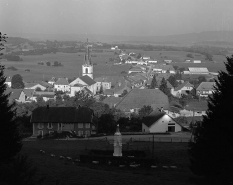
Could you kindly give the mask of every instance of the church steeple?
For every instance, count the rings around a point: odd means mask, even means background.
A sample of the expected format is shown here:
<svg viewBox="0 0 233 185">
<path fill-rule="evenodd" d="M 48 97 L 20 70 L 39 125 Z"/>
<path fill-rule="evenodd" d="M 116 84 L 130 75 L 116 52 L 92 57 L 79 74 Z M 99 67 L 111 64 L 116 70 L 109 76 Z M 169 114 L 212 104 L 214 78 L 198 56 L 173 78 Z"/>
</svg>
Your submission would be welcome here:
<svg viewBox="0 0 233 185">
<path fill-rule="evenodd" d="M 93 66 L 91 62 L 90 47 L 91 47 L 93 46 L 89 45 L 88 40 L 87 38 L 86 51 L 84 57 L 84 64 L 82 66 L 82 76 L 88 75 L 89 77 L 93 79 Z"/>
<path fill-rule="evenodd" d="M 91 65 L 91 61 L 90 48 L 91 47 L 88 43 L 88 37 L 87 39 L 86 50 L 84 58 L 84 64 Z"/>
</svg>

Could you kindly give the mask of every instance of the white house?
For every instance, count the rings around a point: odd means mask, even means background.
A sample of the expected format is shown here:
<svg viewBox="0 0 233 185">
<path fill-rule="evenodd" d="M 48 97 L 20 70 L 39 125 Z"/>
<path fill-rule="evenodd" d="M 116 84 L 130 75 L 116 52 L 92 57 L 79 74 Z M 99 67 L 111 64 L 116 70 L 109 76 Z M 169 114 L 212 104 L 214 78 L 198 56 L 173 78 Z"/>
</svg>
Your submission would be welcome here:
<svg viewBox="0 0 233 185">
<path fill-rule="evenodd" d="M 49 84 L 54 85 L 55 81 L 56 81 L 55 77 L 52 77 L 48 82 Z"/>
<path fill-rule="evenodd" d="M 58 78 L 58 79 L 54 84 L 54 89 L 58 91 L 69 92 L 70 90 L 70 86 L 68 80 L 68 78 Z"/>
<path fill-rule="evenodd" d="M 5 83 L 8 87 L 11 87 L 12 83 L 11 82 L 11 77 L 7 77 Z"/>
<path fill-rule="evenodd" d="M 193 60 L 193 63 L 201 63 L 201 60 Z"/>
<path fill-rule="evenodd" d="M 196 94 L 202 97 L 208 97 L 208 96 L 213 94 L 214 90 L 215 82 L 203 82 L 197 87 L 196 92 Z"/>
<path fill-rule="evenodd" d="M 175 74 L 175 70 L 172 65 L 168 65 L 154 64 L 156 65 L 152 66 L 152 70 L 158 73 L 167 73 L 168 72 L 172 74 Z"/>
<path fill-rule="evenodd" d="M 105 91 L 107 89 L 111 89 L 111 81 L 107 78 L 109 77 L 103 77 L 105 76 L 101 77 L 95 78 L 97 91 L 101 91 L 100 90 L 102 86 L 103 91 Z"/>
<path fill-rule="evenodd" d="M 78 89 L 73 88 L 74 86 L 75 88 L 75 84 L 78 88 L 78 86 L 82 87 L 80 86 L 86 87 L 94 94 L 96 94 L 97 88 L 97 84 L 90 76 L 86 75 L 85 76 L 79 77 L 73 81 L 69 84 L 72 87 L 71 90 L 74 91 L 70 93 L 73 94 L 74 94 L 79 91 Z M 78 91 L 76 91 L 77 89 Z"/>
<path fill-rule="evenodd" d="M 188 94 L 193 90 L 194 86 L 187 81 L 188 82 L 185 82 L 174 89 L 171 89 L 171 93 L 173 96 L 180 97 L 183 95 L 187 95 Z"/>
<path fill-rule="evenodd" d="M 182 126 L 175 121 L 169 116 L 164 112 L 162 112 L 155 110 L 157 111 L 154 111 L 150 114 L 147 116 L 143 118 L 142 123 L 142 132 L 153 133 L 157 133 L 174 132 L 178 132 L 182 131 Z"/>
</svg>

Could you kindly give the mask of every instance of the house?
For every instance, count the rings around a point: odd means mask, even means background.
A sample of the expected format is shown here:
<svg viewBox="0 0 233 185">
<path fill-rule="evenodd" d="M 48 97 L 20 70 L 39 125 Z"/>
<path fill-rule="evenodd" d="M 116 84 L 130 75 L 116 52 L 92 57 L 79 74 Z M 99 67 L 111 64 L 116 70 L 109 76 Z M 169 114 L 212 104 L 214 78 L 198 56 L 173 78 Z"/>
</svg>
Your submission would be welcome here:
<svg viewBox="0 0 233 185">
<path fill-rule="evenodd" d="M 104 91 L 107 89 L 111 89 L 111 81 L 108 77 L 104 76 L 96 78 L 95 77 L 96 84 L 97 82 L 96 87 L 97 89 L 95 90 L 100 91 L 102 85 L 103 92 Z"/>
<path fill-rule="evenodd" d="M 46 134 L 50 134 L 54 132 L 73 131 L 80 136 L 89 136 L 94 133 L 95 133 L 95 126 L 93 122 L 93 119 L 94 115 L 93 110 L 86 107 L 82 107 L 80 106 L 76 108 L 77 107 L 52 107 L 46 106 L 48 107 L 38 107 L 32 111 L 32 115 L 30 121 L 33 126 L 33 136 L 35 137 L 41 135 L 42 137 Z"/>
<path fill-rule="evenodd" d="M 33 101 L 33 95 L 35 91 L 34 89 L 15 89 L 7 88 L 5 92 L 5 94 L 10 94 L 9 99 L 8 99 L 11 104 L 14 100 L 15 101 L 19 103 L 25 103 Z"/>
<path fill-rule="evenodd" d="M 128 72 L 129 74 L 133 72 L 135 72 L 140 73 L 144 71 L 142 68 L 138 67 L 135 67 L 131 68 Z"/>
<path fill-rule="evenodd" d="M 168 108 L 169 109 L 164 109 L 164 112 L 171 117 L 174 118 L 180 117 L 180 111 L 181 109 L 175 106 L 170 105 Z"/>
<path fill-rule="evenodd" d="M 68 78 L 58 78 L 58 79 L 54 84 L 54 89 L 57 91 L 69 92 L 70 90 L 70 86 L 68 80 Z"/>
<path fill-rule="evenodd" d="M 193 60 L 193 63 L 201 63 L 201 60 Z"/>
<path fill-rule="evenodd" d="M 50 84 L 46 82 L 42 81 L 38 82 L 25 83 L 25 89 L 32 89 L 36 90 L 40 89 L 41 91 L 50 90 L 50 91 L 53 90 L 53 86 Z"/>
<path fill-rule="evenodd" d="M 168 73 L 175 74 L 175 70 L 172 65 L 166 65 L 160 64 L 156 64 L 152 66 L 152 70 L 155 72 L 160 73 Z"/>
<path fill-rule="evenodd" d="M 117 104 L 122 98 L 121 97 L 117 97 L 112 96 L 105 98 L 103 101 L 103 103 L 107 104 L 107 106 L 108 104 L 110 108 L 114 108 Z"/>
<path fill-rule="evenodd" d="M 90 76 L 86 75 L 84 75 L 84 76 L 76 78 L 76 79 L 69 84 L 71 87 L 75 87 L 76 84 L 77 87 L 81 87 L 82 86 L 87 88 L 94 94 L 96 94 L 97 90 L 97 85 L 96 81 L 93 80 Z M 71 90 L 72 90 L 70 94 L 74 95 L 75 93 L 79 91 L 77 88 L 71 88 Z M 80 89 L 81 91 L 81 88 Z"/>
<path fill-rule="evenodd" d="M 10 88 L 12 84 L 11 81 L 11 77 L 7 77 L 5 81 L 5 84 Z"/>
<path fill-rule="evenodd" d="M 54 85 L 55 81 L 56 83 L 56 78 L 54 77 L 52 77 L 48 82 L 49 84 Z"/>
<path fill-rule="evenodd" d="M 171 90 L 171 93 L 173 96 L 180 97 L 183 95 L 187 95 L 188 94 L 193 90 L 194 86 L 194 85 L 191 84 L 187 81 L 185 82 L 184 83 L 179 85 L 179 86 L 174 89 Z"/>
<path fill-rule="evenodd" d="M 153 60 L 147 60 L 146 62 L 150 64 L 154 64 L 158 62 L 159 61 Z"/>
<path fill-rule="evenodd" d="M 201 116 L 206 115 L 206 112 L 208 108 L 208 104 L 207 101 L 203 100 L 204 101 L 200 101 L 190 102 L 185 106 L 183 110 L 180 110 L 180 116 L 189 117 Z"/>
<path fill-rule="evenodd" d="M 42 97 L 44 101 L 53 100 L 55 100 L 55 95 L 56 97 L 55 92 L 49 92 L 45 91 L 47 92 L 41 91 L 35 91 L 32 98 L 34 101 L 38 101 L 37 100 L 38 97 Z"/>
<path fill-rule="evenodd" d="M 116 109 L 119 109 L 125 112 L 126 113 L 131 113 L 135 112 L 137 113 L 139 109 L 140 109 L 145 105 L 149 105 L 155 110 L 162 107 L 164 108 L 168 108 L 169 104 L 167 95 L 166 95 L 161 91 L 158 89 L 132 89 L 127 95 L 122 98 L 120 102 L 116 105 Z"/>
<path fill-rule="evenodd" d="M 192 74 L 209 74 L 209 72 L 207 68 L 195 67 L 196 68 L 192 67 L 187 68 L 189 69 L 189 73 Z"/>
<path fill-rule="evenodd" d="M 142 132 L 153 133 L 157 133 L 174 132 L 178 132 L 182 131 L 182 126 L 179 124 L 168 115 L 164 112 L 161 112 L 157 110 L 156 110 L 147 116 L 143 118 L 142 123 Z"/>
<path fill-rule="evenodd" d="M 208 95 L 212 95 L 214 91 L 215 82 L 203 82 L 197 87 L 196 92 L 196 94 L 201 97 L 208 97 Z"/>
</svg>

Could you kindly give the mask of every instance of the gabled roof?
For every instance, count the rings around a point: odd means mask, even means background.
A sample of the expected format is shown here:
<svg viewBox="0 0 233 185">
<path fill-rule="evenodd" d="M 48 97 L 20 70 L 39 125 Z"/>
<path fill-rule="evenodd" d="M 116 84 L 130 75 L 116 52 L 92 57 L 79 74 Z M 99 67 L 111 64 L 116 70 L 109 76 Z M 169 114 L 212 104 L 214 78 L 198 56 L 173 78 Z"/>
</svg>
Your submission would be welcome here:
<svg viewBox="0 0 233 185">
<path fill-rule="evenodd" d="M 35 91 L 34 89 L 23 89 L 23 91 L 27 97 L 33 97 L 33 95 Z"/>
<path fill-rule="evenodd" d="M 25 83 L 25 88 L 30 88 L 39 84 L 39 85 L 41 84 L 34 82 L 30 82 L 32 83 Z"/>
<path fill-rule="evenodd" d="M 207 91 L 215 89 L 214 88 L 215 82 L 202 82 L 197 88 L 196 90 L 203 91 Z"/>
<path fill-rule="evenodd" d="M 6 94 L 10 94 L 9 99 L 9 101 L 11 101 L 19 98 L 22 91 L 22 89 L 15 89 L 7 88 L 5 92 L 3 93 Z"/>
<path fill-rule="evenodd" d="M 32 111 L 31 123 L 91 123 L 92 121 L 93 114 L 93 110 L 86 107 L 42 107 L 38 107 Z"/>
<path fill-rule="evenodd" d="M 113 107 L 122 99 L 119 97 L 110 96 L 112 97 L 108 97 L 103 100 L 103 104 L 104 103 L 110 106 L 111 107 Z"/>
<path fill-rule="evenodd" d="M 175 71 L 173 66 L 171 65 L 155 64 L 152 68 L 153 69 L 160 69 L 164 70 Z"/>
<path fill-rule="evenodd" d="M 53 77 L 48 81 L 51 82 L 55 82 L 57 80 L 55 79 L 57 78 Z"/>
<path fill-rule="evenodd" d="M 32 95 L 34 96 L 38 96 L 47 97 L 54 98 L 55 96 L 55 92 L 50 92 L 38 91 L 34 91 L 36 92 Z"/>
<path fill-rule="evenodd" d="M 189 102 L 185 107 L 186 110 L 197 111 L 206 111 L 208 108 L 208 102 L 204 100 L 202 101 Z"/>
<path fill-rule="evenodd" d="M 11 77 L 9 77 L 11 76 L 7 77 L 5 82 L 11 82 Z"/>
<path fill-rule="evenodd" d="M 58 78 L 58 80 L 53 84 L 56 85 L 69 85 L 68 79 L 66 78 Z"/>
<path fill-rule="evenodd" d="M 89 86 L 90 86 L 96 83 L 92 78 L 87 75 L 85 75 L 79 78 L 84 82 Z"/>
<path fill-rule="evenodd" d="M 188 68 L 191 73 L 209 73 L 208 69 L 207 68 L 197 67 L 190 67 Z"/>
<path fill-rule="evenodd" d="M 165 112 L 161 112 L 157 110 L 154 111 L 147 116 L 143 118 L 142 122 L 148 127 L 149 127 L 154 123 L 156 122 L 166 114 Z"/>
<path fill-rule="evenodd" d="M 115 107 L 123 111 L 129 111 L 130 109 L 141 108 L 145 105 L 150 105 L 155 111 L 155 109 L 163 107 L 164 108 L 168 108 L 169 105 L 168 98 L 163 92 L 158 89 L 132 89 Z"/>
<path fill-rule="evenodd" d="M 93 95 L 93 93 L 86 87 L 85 87 L 81 90 L 87 93 L 88 94 Z"/>
<path fill-rule="evenodd" d="M 191 84 L 187 81 L 183 83 L 179 85 L 179 86 L 175 88 L 175 91 L 181 90 L 183 87 L 193 87 L 195 86 Z"/>
</svg>

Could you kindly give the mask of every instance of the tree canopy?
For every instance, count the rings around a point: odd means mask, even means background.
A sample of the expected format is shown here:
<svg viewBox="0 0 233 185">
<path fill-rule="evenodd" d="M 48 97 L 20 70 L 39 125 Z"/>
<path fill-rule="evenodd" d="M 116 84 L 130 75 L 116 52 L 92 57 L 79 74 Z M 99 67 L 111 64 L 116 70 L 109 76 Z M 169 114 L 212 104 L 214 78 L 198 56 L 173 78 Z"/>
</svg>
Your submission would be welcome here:
<svg viewBox="0 0 233 185">
<path fill-rule="evenodd" d="M 230 115 L 232 114 L 233 100 L 233 60 L 233 56 L 227 57 L 227 61 L 225 64 L 226 68 L 226 72 L 221 71 L 218 76 L 214 90 L 213 95 L 209 97 L 208 102 L 208 106 L 207 115 L 203 117 L 203 121 L 197 125 L 194 131 L 194 139 L 189 143 L 189 147 L 190 161 L 191 162 L 190 169 L 194 174 L 207 177 L 212 183 L 217 184 L 231 184 L 233 181 L 233 136 L 232 132 L 233 128 L 232 119 Z"/>
<path fill-rule="evenodd" d="M 153 77 L 149 88 L 151 89 L 155 89 L 157 86 L 158 85 L 156 80 L 156 76 L 154 75 Z"/>
<path fill-rule="evenodd" d="M 12 79 L 12 86 L 10 86 L 14 89 L 23 89 L 24 87 L 23 79 L 21 75 L 19 74 L 17 74 L 13 76 Z"/>
</svg>

